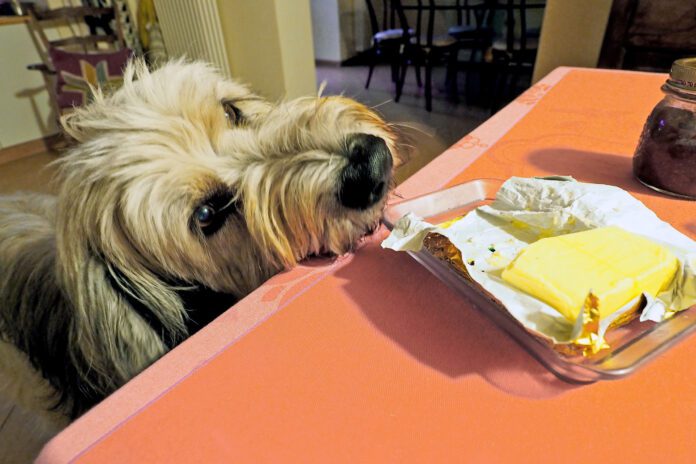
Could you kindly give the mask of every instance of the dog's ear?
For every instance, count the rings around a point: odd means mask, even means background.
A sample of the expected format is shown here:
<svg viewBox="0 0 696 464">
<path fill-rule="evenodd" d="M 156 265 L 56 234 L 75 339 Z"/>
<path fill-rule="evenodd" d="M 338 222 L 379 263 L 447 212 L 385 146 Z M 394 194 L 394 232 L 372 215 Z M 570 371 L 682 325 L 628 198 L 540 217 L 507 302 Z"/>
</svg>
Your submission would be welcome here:
<svg viewBox="0 0 696 464">
<path fill-rule="evenodd" d="M 149 323 L 145 320 L 133 309 L 131 301 L 119 289 L 111 276 L 111 271 L 101 258 L 94 256 L 83 256 L 81 260 L 73 254 L 73 258 L 61 263 L 61 279 L 74 311 L 74 334 L 79 340 L 75 347 L 81 353 L 77 359 L 82 359 L 80 376 L 85 385 L 97 393 L 107 394 L 119 387 L 165 353 L 168 349 L 161 334 L 155 333 Z M 167 290 L 149 283 L 148 294 L 139 294 L 135 297 L 149 300 L 161 297 L 171 302 L 172 296 Z M 152 301 L 144 301 L 142 305 L 149 305 Z"/>
<path fill-rule="evenodd" d="M 117 225 L 109 222 L 115 215 L 107 211 L 100 217 L 108 224 L 103 228 L 87 218 L 89 208 L 79 208 L 75 194 L 62 206 L 72 213 L 65 215 L 59 213 L 57 243 L 59 259 L 57 263 L 59 280 L 74 310 L 75 320 L 75 332 L 80 338 L 79 348 L 83 351 L 88 368 L 84 374 L 87 382 L 100 384 L 105 381 L 104 390 L 111 391 L 135 375 L 167 351 L 164 336 L 175 337 L 177 341 L 184 339 L 186 328 L 184 318 L 186 313 L 175 291 L 162 282 L 140 262 L 119 233 Z M 134 307 L 134 303 L 147 307 L 160 321 L 165 333 L 156 333 L 153 328 Z"/>
<path fill-rule="evenodd" d="M 60 117 L 60 124 L 65 133 L 80 143 L 84 143 L 88 139 L 88 135 L 92 132 L 81 124 L 82 120 L 78 111 L 71 112 L 73 113 L 66 114 Z"/>
<path fill-rule="evenodd" d="M 64 114 L 60 118 L 60 124 L 65 133 L 80 143 L 84 143 L 95 134 L 101 131 L 110 129 L 103 124 L 108 120 L 107 116 L 109 112 L 107 101 L 101 89 L 90 86 L 92 94 L 92 102 L 85 106 L 75 108 L 69 113 Z"/>
<path fill-rule="evenodd" d="M 111 392 L 167 352 L 170 340 L 181 341 L 186 335 L 186 312 L 176 291 L 156 276 L 124 231 L 118 211 L 121 204 L 112 183 L 92 180 L 86 181 L 78 163 L 64 166 L 64 178 L 59 196 L 56 221 L 57 275 L 60 286 L 74 313 L 73 335 L 84 362 L 77 363 L 82 381 L 96 392 Z M 71 121 L 75 123 L 80 136 L 89 137 L 90 131 L 96 130 L 90 122 L 83 121 L 79 113 Z M 138 306 L 147 308 L 159 322 L 163 330 L 157 330 L 138 310 Z"/>
<path fill-rule="evenodd" d="M 69 113 L 60 116 L 60 123 L 66 134 L 82 144 L 97 133 L 113 129 L 113 125 L 118 123 L 118 119 L 114 120 L 114 114 L 119 105 L 116 99 L 110 98 L 111 94 L 115 92 L 129 93 L 134 91 L 133 84 L 136 80 L 149 79 L 150 73 L 144 60 L 140 58 L 130 59 L 123 73 L 123 83 L 121 87 L 105 93 L 102 88 L 90 86 L 92 101 L 87 105 L 75 108 Z"/>
</svg>

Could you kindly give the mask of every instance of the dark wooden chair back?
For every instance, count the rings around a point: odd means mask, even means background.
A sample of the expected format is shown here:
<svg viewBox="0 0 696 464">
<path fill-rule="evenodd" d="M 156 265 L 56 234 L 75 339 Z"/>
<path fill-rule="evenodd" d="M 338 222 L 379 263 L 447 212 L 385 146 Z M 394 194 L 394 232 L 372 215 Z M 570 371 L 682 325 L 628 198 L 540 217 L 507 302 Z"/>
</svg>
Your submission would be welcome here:
<svg viewBox="0 0 696 464">
<path fill-rule="evenodd" d="M 393 0 L 392 5 L 400 28 L 405 31 L 411 31 L 409 35 L 404 35 L 404 42 L 421 46 L 427 46 L 432 45 L 433 38 L 434 16 L 434 0 L 428 0 L 425 2 L 422 0 L 417 0 L 413 3 L 416 16 L 413 25 L 409 20 L 407 13 L 401 0 Z M 427 10 L 426 34 L 423 34 L 423 26 L 424 14 Z"/>
<path fill-rule="evenodd" d="M 492 22 L 494 14 L 494 8 L 496 4 L 496 0 L 457 0 L 455 4 L 457 19 L 457 24 L 448 28 L 448 34 L 460 41 L 461 45 L 465 48 L 479 48 L 489 46 L 492 41 L 493 35 L 493 31 Z"/>
<path fill-rule="evenodd" d="M 397 85 L 397 93 L 394 101 L 398 102 L 401 97 L 408 65 L 412 64 L 415 68 L 417 81 L 420 87 L 420 67 L 425 68 L 425 84 L 424 86 L 427 111 L 432 111 L 432 73 L 433 67 L 446 61 L 453 59 L 456 52 L 456 39 L 448 35 L 435 35 L 435 19 L 437 8 L 435 0 L 419 0 L 409 2 L 409 11 L 415 11 L 415 24 L 410 24 L 406 9 L 401 0 L 394 0 L 393 5 L 401 28 L 405 31 L 410 31 L 403 34 L 400 76 Z"/>
<path fill-rule="evenodd" d="M 381 19 L 378 15 L 375 3 L 371 0 L 366 0 L 366 4 L 372 32 L 371 48 L 367 50 L 365 54 L 369 68 L 368 76 L 365 88 L 369 88 L 373 72 L 376 65 L 381 62 L 386 62 L 390 63 L 392 71 L 392 81 L 396 82 L 398 70 L 399 55 L 403 37 L 403 31 L 395 26 L 395 11 L 392 0 L 381 0 Z"/>
<path fill-rule="evenodd" d="M 529 64 L 533 64 L 538 47 L 538 42 L 540 31 L 534 28 L 530 28 L 528 23 L 529 19 L 529 15 L 532 10 L 537 10 L 545 8 L 545 0 L 505 0 L 505 50 L 510 60 L 518 63 Z"/>
<path fill-rule="evenodd" d="M 370 0 L 366 0 L 366 3 L 372 34 L 374 36 L 381 31 L 395 28 L 395 10 L 393 7 L 393 2 L 390 0 L 381 0 L 381 10 L 379 15 L 374 1 Z"/>
<path fill-rule="evenodd" d="M 492 59 L 491 68 L 495 73 L 494 83 L 491 93 L 492 97 L 490 107 L 492 112 L 497 111 L 502 105 L 516 97 L 522 90 L 528 87 L 527 79 L 531 80 L 537 53 L 540 33 L 540 28 L 531 28 L 528 21 L 532 11 L 538 11 L 542 14 L 546 4 L 546 0 L 498 0 L 498 4 L 502 9 L 505 19 L 505 35 L 504 40 L 494 40 L 492 48 Z"/>
<path fill-rule="evenodd" d="M 469 26 L 481 28 L 490 26 L 492 8 L 496 2 L 496 0 L 456 0 L 455 5 L 457 17 L 457 25 L 462 26 Z"/>
</svg>

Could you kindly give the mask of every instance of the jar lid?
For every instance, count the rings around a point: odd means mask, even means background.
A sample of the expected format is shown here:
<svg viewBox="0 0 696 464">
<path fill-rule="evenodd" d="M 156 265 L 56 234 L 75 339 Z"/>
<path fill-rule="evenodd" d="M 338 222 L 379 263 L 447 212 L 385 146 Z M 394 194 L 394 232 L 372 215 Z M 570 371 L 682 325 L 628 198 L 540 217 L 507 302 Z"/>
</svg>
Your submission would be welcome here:
<svg viewBox="0 0 696 464">
<path fill-rule="evenodd" d="M 668 84 L 681 89 L 693 91 L 696 91 L 696 57 L 692 58 L 687 58 L 679 59 L 673 62 L 670 72 L 670 76 L 668 80 Z"/>
</svg>

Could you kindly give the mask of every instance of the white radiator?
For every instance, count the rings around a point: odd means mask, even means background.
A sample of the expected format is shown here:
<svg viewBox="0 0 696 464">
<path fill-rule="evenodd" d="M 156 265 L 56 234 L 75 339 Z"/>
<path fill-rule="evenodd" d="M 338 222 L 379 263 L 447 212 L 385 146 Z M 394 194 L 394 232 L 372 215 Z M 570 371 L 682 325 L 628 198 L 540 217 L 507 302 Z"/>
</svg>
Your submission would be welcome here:
<svg viewBox="0 0 696 464">
<path fill-rule="evenodd" d="M 162 33 L 163 38 L 169 57 L 174 58 L 184 56 L 190 59 L 203 60 L 211 63 L 218 67 L 223 74 L 229 77 L 229 64 L 216 0 L 155 0 L 155 6 Z"/>
</svg>

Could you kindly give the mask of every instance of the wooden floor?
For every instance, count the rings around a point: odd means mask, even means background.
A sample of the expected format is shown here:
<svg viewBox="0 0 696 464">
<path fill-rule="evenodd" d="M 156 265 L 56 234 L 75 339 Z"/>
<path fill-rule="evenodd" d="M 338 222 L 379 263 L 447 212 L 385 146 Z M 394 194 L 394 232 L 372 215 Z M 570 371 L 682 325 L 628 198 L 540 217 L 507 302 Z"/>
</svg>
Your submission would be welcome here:
<svg viewBox="0 0 696 464">
<path fill-rule="evenodd" d="M 0 194 L 5 194 L 23 190 L 50 193 L 54 192 L 50 181 L 56 168 L 49 164 L 59 157 L 55 154 L 50 152 L 44 152 L 5 162 L 0 162 Z"/>
<path fill-rule="evenodd" d="M 0 195 L 20 191 L 35 191 L 52 194 L 53 190 L 50 180 L 56 168 L 49 164 L 58 158 L 57 154 L 48 151 L 44 148 L 38 148 L 43 144 L 31 142 L 22 146 L 0 150 Z M 44 432 L 34 429 L 29 416 L 14 405 L 9 403 L 4 398 L 0 397 L 0 463 L 19 464 L 31 462 L 40 450 L 42 445 L 49 437 Z"/>
<path fill-rule="evenodd" d="M 25 464 L 33 461 L 40 451 L 44 443 L 50 439 L 51 435 L 33 426 L 34 422 L 31 415 L 13 404 L 12 405 L 0 397 L 0 463 L 5 464 Z"/>
</svg>

